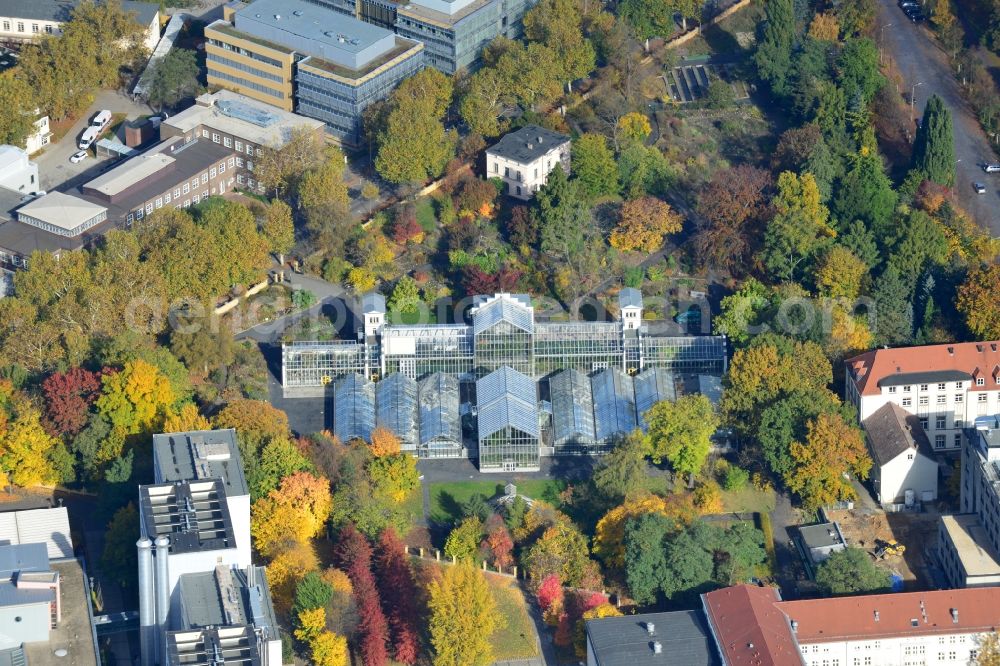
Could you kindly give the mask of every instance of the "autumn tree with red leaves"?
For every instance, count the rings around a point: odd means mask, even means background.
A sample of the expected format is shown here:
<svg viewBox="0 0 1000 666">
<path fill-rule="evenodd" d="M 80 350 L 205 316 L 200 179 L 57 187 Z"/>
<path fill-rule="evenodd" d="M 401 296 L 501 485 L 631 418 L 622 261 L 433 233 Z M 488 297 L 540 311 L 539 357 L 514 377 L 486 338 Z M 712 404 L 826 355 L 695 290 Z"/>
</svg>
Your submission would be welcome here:
<svg viewBox="0 0 1000 666">
<path fill-rule="evenodd" d="M 522 276 L 522 272 L 505 264 L 495 273 L 487 273 L 476 266 L 470 264 L 463 269 L 463 285 L 467 294 L 473 295 L 480 294 L 491 294 L 499 292 L 508 292 L 516 290 Z"/>
<path fill-rule="evenodd" d="M 80 432 L 87 423 L 90 408 L 99 395 L 101 386 L 100 373 L 94 372 L 78 367 L 63 373 L 53 373 L 42 384 L 45 405 L 44 424 L 53 435 L 74 436 Z"/>
<path fill-rule="evenodd" d="M 340 531 L 337 555 L 342 567 L 346 570 L 351 581 L 358 610 L 359 621 L 357 626 L 358 648 L 365 666 L 385 666 L 388 660 L 388 653 L 386 645 L 388 638 L 388 624 L 382 608 L 377 587 L 371 570 L 372 550 L 368 541 L 352 524 L 348 524 Z"/>
<path fill-rule="evenodd" d="M 485 528 L 486 536 L 482 543 L 481 548 L 485 555 L 484 559 L 490 560 L 494 565 L 505 569 L 513 563 L 513 540 L 502 517 L 496 514 L 492 514 L 486 523 Z"/>
<path fill-rule="evenodd" d="M 379 543 L 379 550 L 376 560 L 376 570 L 383 603 L 383 610 L 388 619 L 395 661 L 405 664 L 415 664 L 419 655 L 419 643 L 418 614 L 416 604 L 417 591 L 402 542 L 394 530 L 390 528 L 382 532 Z"/>
</svg>

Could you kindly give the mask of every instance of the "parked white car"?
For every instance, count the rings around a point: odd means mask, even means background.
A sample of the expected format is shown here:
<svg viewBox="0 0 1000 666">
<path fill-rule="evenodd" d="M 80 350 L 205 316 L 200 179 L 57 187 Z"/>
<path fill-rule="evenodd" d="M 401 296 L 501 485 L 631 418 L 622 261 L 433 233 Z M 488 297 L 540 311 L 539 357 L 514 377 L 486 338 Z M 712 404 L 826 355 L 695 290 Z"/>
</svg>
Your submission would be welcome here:
<svg viewBox="0 0 1000 666">
<path fill-rule="evenodd" d="M 82 161 L 88 157 L 88 152 L 85 150 L 80 150 L 72 155 L 70 158 L 70 162 L 74 164 L 78 163 Z"/>
</svg>

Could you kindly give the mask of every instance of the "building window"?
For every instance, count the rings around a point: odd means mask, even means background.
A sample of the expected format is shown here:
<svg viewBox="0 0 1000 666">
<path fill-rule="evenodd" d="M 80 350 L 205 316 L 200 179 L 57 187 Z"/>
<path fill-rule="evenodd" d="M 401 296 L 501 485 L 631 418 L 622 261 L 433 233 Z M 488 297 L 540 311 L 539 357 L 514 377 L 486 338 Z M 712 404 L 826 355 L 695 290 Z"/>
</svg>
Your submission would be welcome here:
<svg viewBox="0 0 1000 666">
<path fill-rule="evenodd" d="M 141 220 L 143 218 L 144 214 L 144 210 L 141 208 L 135 212 L 135 216 L 137 220 Z"/>
<path fill-rule="evenodd" d="M 246 147 L 246 154 L 251 155 L 253 155 L 253 147 L 251 144 L 247 144 Z"/>
<path fill-rule="evenodd" d="M 978 377 L 980 378 L 976 378 L 976 386 L 984 386 L 985 384 L 985 378 L 983 377 Z"/>
<path fill-rule="evenodd" d="M 244 183 L 244 178 L 242 174 L 238 174 L 236 178 L 236 182 L 241 185 Z"/>
<path fill-rule="evenodd" d="M 233 168 L 235 164 L 235 159 L 234 157 L 230 157 L 228 160 L 228 166 L 231 168 Z"/>
<path fill-rule="evenodd" d="M 946 396 L 944 395 L 938 395 L 936 399 L 936 404 L 941 405 L 947 404 L 946 403 Z"/>
<path fill-rule="evenodd" d="M 235 142 L 235 146 L 234 146 L 236 151 L 242 152 L 243 148 L 243 144 L 242 141 L 236 140 Z"/>
<path fill-rule="evenodd" d="M 252 178 L 248 178 L 247 181 L 247 185 L 251 188 L 253 188 L 255 185 L 254 179 Z"/>
<path fill-rule="evenodd" d="M 212 135 L 212 140 L 215 144 L 220 142 L 220 137 L 218 133 L 213 132 Z"/>
<path fill-rule="evenodd" d="M 19 33 L 23 33 L 25 31 L 24 24 L 23 22 L 18 22 L 17 25 L 17 30 Z"/>
<path fill-rule="evenodd" d="M 914 458 L 914 454 L 911 453 L 907 455 L 907 459 L 909 460 L 913 460 Z"/>
<path fill-rule="evenodd" d="M 201 176 L 201 183 L 203 184 L 207 184 L 209 179 L 209 174 L 204 172 Z M 216 174 L 213 174 L 213 178 L 214 176 Z"/>
<path fill-rule="evenodd" d="M 929 400 L 928 396 L 920 396 L 919 399 L 919 405 L 921 406 L 925 406 L 929 404 Z"/>
<path fill-rule="evenodd" d="M 153 203 L 147 203 L 145 207 L 146 213 L 150 215 L 153 211 Z"/>
<path fill-rule="evenodd" d="M 130 225 L 133 223 L 135 217 L 133 213 L 129 213 L 127 216 L 127 224 Z"/>
<path fill-rule="evenodd" d="M 253 171 L 254 167 L 254 163 L 252 161 L 248 160 L 246 164 L 247 170 L 249 171 Z"/>
<path fill-rule="evenodd" d="M 937 415 L 935 423 L 936 423 L 936 429 L 941 430 L 946 428 L 946 415 Z"/>
<path fill-rule="evenodd" d="M 897 392 L 897 387 L 895 386 L 891 386 L 889 387 L 888 388 L 888 393 L 893 394 Z"/>
<path fill-rule="evenodd" d="M 236 165 L 239 169 L 244 167 L 244 162 L 243 158 L 239 157 L 237 157 L 238 158 L 235 158 Z"/>
<path fill-rule="evenodd" d="M 39 32 L 39 24 L 35 23 L 36 24 L 32 24 L 32 33 L 34 34 L 38 34 Z"/>
<path fill-rule="evenodd" d="M 904 385 L 903 390 L 905 392 L 911 392 L 912 388 L 912 386 L 910 385 Z"/>
<path fill-rule="evenodd" d="M 987 402 L 988 394 L 984 392 L 985 393 L 980 393 L 977 398 L 978 403 L 983 403 Z"/>
<path fill-rule="evenodd" d="M 534 170 L 534 178 L 537 179 L 538 177 L 538 170 L 536 167 Z"/>
<path fill-rule="evenodd" d="M 10 31 L 10 22 L 8 21 L 4 21 L 3 24 L 3 29 L 6 33 Z"/>
<path fill-rule="evenodd" d="M 223 144 L 226 148 L 231 147 L 232 143 L 232 139 L 231 138 L 227 136 L 228 137 L 224 137 Z"/>
<path fill-rule="evenodd" d="M 961 394 L 955 394 L 954 398 L 954 402 L 957 403 L 962 403 L 964 400 L 964 396 Z"/>
<path fill-rule="evenodd" d="M 499 169 L 499 166 L 497 162 L 493 162 L 493 170 L 492 168 L 493 173 L 498 173 Z"/>
<path fill-rule="evenodd" d="M 961 437 L 962 437 L 960 433 L 956 433 L 953 438 L 953 446 L 957 448 L 961 447 Z"/>
<path fill-rule="evenodd" d="M 510 175 L 510 168 L 505 166 L 504 171 L 504 175 L 505 177 L 509 177 Z"/>
<path fill-rule="evenodd" d="M 179 187 L 175 188 L 173 192 L 173 196 L 175 199 L 180 197 L 181 195 L 181 191 Z"/>
<path fill-rule="evenodd" d="M 155 204 L 155 208 L 158 209 L 162 208 L 163 204 L 163 198 L 161 197 L 156 199 Z"/>
<path fill-rule="evenodd" d="M 192 200 L 195 205 L 197 205 L 199 202 L 199 195 L 196 194 L 192 196 Z"/>
<path fill-rule="evenodd" d="M 44 29 L 46 34 L 53 34 L 53 26 L 51 25 L 45 25 Z"/>
<path fill-rule="evenodd" d="M 910 407 L 912 404 L 912 399 L 908 397 L 906 397 L 902 399 L 902 406 L 905 407 Z"/>
<path fill-rule="evenodd" d="M 945 435 L 935 435 L 935 448 L 939 449 L 945 447 L 946 440 Z"/>
<path fill-rule="evenodd" d="M 919 388 L 920 391 L 927 391 L 928 389 L 928 384 L 921 384 Z"/>
<path fill-rule="evenodd" d="M 520 170 L 519 169 L 516 173 L 516 180 L 519 182 L 523 181 L 522 180 L 522 174 Z"/>
<path fill-rule="evenodd" d="M 920 416 L 919 419 L 922 428 L 926 430 L 928 427 L 928 417 L 926 416 Z"/>
<path fill-rule="evenodd" d="M 220 174 L 224 173 L 226 169 L 226 165 L 225 162 L 223 162 L 219 164 L 218 170 Z"/>
<path fill-rule="evenodd" d="M 189 183 L 185 183 L 182 188 L 183 194 L 188 194 L 190 191 L 190 185 Z"/>
<path fill-rule="evenodd" d="M 185 208 L 189 207 L 191 204 L 191 200 L 189 199 L 185 199 L 183 206 Z"/>
<path fill-rule="evenodd" d="M 938 390 L 942 391 L 946 390 L 946 384 L 942 382 L 943 383 L 938 383 Z"/>
<path fill-rule="evenodd" d="M 518 186 L 516 188 L 516 194 L 520 196 L 521 194 L 521 188 L 522 187 Z"/>
<path fill-rule="evenodd" d="M 203 138 L 209 138 L 210 135 L 208 130 L 203 128 L 202 133 Z"/>
<path fill-rule="evenodd" d="M 206 190 L 202 192 L 202 197 L 203 199 L 208 197 L 209 196 L 209 192 L 210 191 Z"/>
<path fill-rule="evenodd" d="M 168 193 L 165 193 L 164 198 L 163 196 L 164 202 L 165 204 L 169 204 L 171 201 L 171 195 L 168 191 Z"/>
<path fill-rule="evenodd" d="M 212 167 L 209 172 L 209 176 L 211 179 L 215 179 L 217 177 L 218 173 L 216 168 Z"/>
</svg>

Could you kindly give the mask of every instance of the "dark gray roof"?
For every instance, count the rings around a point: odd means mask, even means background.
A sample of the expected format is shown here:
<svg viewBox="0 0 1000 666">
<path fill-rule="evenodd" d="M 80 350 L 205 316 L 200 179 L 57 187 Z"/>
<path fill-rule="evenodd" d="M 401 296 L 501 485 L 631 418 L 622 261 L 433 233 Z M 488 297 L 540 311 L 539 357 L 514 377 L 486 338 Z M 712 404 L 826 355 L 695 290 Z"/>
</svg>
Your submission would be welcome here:
<svg viewBox="0 0 1000 666">
<path fill-rule="evenodd" d="M 505 135 L 497 144 L 488 149 L 488 152 L 520 163 L 530 163 L 554 148 L 570 140 L 570 137 L 535 125 L 530 125 Z"/>
<path fill-rule="evenodd" d="M 971 375 L 967 373 L 955 370 L 942 370 L 938 371 L 932 371 L 908 373 L 899 373 L 886 376 L 878 381 L 878 386 L 893 386 L 940 382 L 967 381 L 972 379 Z"/>
<path fill-rule="evenodd" d="M 917 416 L 909 413 L 894 403 L 889 402 L 863 421 L 863 425 L 875 463 L 881 466 L 886 464 L 905 452 L 917 450 L 926 455 L 931 455 L 931 449 L 929 440 Z"/>
<path fill-rule="evenodd" d="M 679 611 L 675 612 L 654 613 L 590 620 L 586 622 L 586 630 L 595 659 L 595 666 L 666 666 L 670 664 L 689 666 L 715 666 L 720 663 L 705 620 L 700 611 Z M 656 654 L 653 649 L 654 641 L 661 644 L 661 654 Z M 648 633 L 647 622 L 652 622 L 654 626 L 653 634 Z"/>
<path fill-rule="evenodd" d="M 93 227 L 75 237 L 68 237 L 48 232 L 23 222 L 13 220 L 0 223 L 0 248 L 27 257 L 34 251 L 51 252 L 58 252 L 76 250 L 92 244 L 109 231 L 116 229 L 115 221 L 108 220 Z"/>
<path fill-rule="evenodd" d="M 371 313 L 386 313 L 386 300 L 384 295 L 376 291 L 370 291 L 362 295 L 362 311 L 364 314 Z"/>
<path fill-rule="evenodd" d="M 824 523 L 799 527 L 799 532 L 803 542 L 807 548 L 825 548 L 842 544 L 846 545 L 839 528 L 838 524 L 834 523 Z"/>
<path fill-rule="evenodd" d="M 249 493 L 234 429 L 157 434 L 153 435 L 156 483 L 165 483 L 215 478 L 222 479 L 227 496 L 241 496 Z"/>
<path fill-rule="evenodd" d="M 627 287 L 621 290 L 618 295 L 619 308 L 630 307 L 643 307 L 643 297 L 641 291 L 635 288 Z"/>
<path fill-rule="evenodd" d="M 72 11 L 78 2 L 59 0 L 0 0 L 0 15 L 15 18 L 22 18 L 32 20 L 42 20 L 62 22 L 68 21 L 71 17 Z M 158 4 L 125 0 L 120 3 L 125 11 L 134 11 L 138 22 L 144 26 L 152 22 L 153 18 L 159 10 Z"/>
</svg>

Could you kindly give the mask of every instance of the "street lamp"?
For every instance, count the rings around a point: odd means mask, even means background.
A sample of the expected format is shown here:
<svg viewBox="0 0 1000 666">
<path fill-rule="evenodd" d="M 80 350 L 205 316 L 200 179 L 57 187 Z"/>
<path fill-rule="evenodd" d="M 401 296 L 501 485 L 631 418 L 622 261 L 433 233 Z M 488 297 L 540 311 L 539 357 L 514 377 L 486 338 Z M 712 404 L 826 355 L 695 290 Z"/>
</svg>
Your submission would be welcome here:
<svg viewBox="0 0 1000 666">
<path fill-rule="evenodd" d="M 910 108 L 911 112 L 910 116 L 911 124 L 914 119 L 914 102 L 915 88 L 923 84 L 923 82 L 919 82 L 911 85 L 911 91 Z"/>
<path fill-rule="evenodd" d="M 884 64 L 883 63 L 884 34 L 884 30 L 888 27 L 892 27 L 892 23 L 881 25 L 880 32 L 879 47 L 879 51 L 880 65 Z"/>
</svg>

